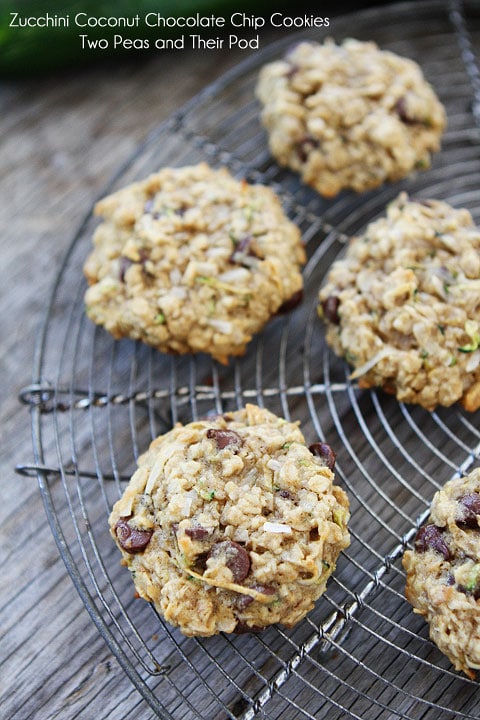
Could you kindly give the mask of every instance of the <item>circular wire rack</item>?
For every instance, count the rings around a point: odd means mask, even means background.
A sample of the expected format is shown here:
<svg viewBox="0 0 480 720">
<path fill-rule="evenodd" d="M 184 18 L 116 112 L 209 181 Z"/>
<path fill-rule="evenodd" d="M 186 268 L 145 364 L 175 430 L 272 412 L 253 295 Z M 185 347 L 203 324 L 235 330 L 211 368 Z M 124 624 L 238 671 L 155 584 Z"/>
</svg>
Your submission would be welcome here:
<svg viewBox="0 0 480 720">
<path fill-rule="evenodd" d="M 344 250 L 347 239 L 384 212 L 385 207 L 401 190 L 420 198 L 436 197 L 470 210 L 477 223 L 480 219 L 480 80 L 473 49 L 480 40 L 480 4 L 431 1 L 400 4 L 337 18 L 329 32 L 337 41 L 351 34 L 418 61 L 448 111 L 448 130 L 430 171 L 361 196 L 346 193 L 328 202 L 300 183 L 296 175 L 276 165 L 269 154 L 253 90 L 260 64 L 279 56 L 298 37 L 322 38 L 322 32 L 298 34 L 257 53 L 200 94 L 152 134 L 105 189 L 106 193 L 167 165 L 180 166 L 206 160 L 213 166 L 227 166 L 235 176 L 268 184 L 277 191 L 289 216 L 301 228 L 307 251 L 304 302 L 287 317 L 274 319 L 249 347 L 246 356 L 224 368 L 205 356 L 168 357 L 132 340 L 116 341 L 85 318 L 83 307 L 85 284 L 81 268 L 90 248 L 94 222 L 90 214 L 77 232 L 58 274 L 46 312 L 35 361 L 33 383 L 22 391 L 21 400 L 31 406 L 34 464 L 19 469 L 36 475 L 52 531 L 69 573 L 94 623 L 131 680 L 158 717 L 176 719 L 330 718 L 404 718 L 410 720 L 478 717 L 478 684 L 457 672 L 429 639 L 427 626 L 405 601 L 401 556 L 427 514 L 433 493 L 449 479 L 469 471 L 478 462 L 480 443 L 478 416 L 456 407 L 430 413 L 419 407 L 405 406 L 380 391 L 362 391 L 349 377 L 349 368 L 328 350 L 316 311 L 318 289 L 331 263 Z M 135 598 L 129 573 L 119 565 L 119 555 L 108 533 L 107 516 L 135 468 L 137 458 L 156 437 L 177 422 L 241 407 L 251 401 L 300 424 L 308 442 L 326 439 L 337 452 L 336 480 L 347 490 L 351 505 L 351 546 L 341 556 L 327 590 L 307 618 L 291 630 L 276 625 L 259 634 L 188 639 L 166 624 L 149 604 Z"/>
</svg>

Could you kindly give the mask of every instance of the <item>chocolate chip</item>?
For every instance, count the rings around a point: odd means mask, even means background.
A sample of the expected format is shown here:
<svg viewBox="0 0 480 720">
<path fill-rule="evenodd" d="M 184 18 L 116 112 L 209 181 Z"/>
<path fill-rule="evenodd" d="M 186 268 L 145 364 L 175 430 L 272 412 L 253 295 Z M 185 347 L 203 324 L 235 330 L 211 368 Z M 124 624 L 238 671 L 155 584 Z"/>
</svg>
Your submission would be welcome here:
<svg viewBox="0 0 480 720">
<path fill-rule="evenodd" d="M 256 583 L 256 584 L 252 585 L 251 587 L 258 592 L 261 593 L 265 595 L 275 595 L 277 591 L 275 587 L 272 585 L 268 585 Z"/>
<path fill-rule="evenodd" d="M 404 123 L 408 125 L 415 125 L 413 124 L 422 125 L 426 127 L 431 126 L 431 119 L 428 117 L 419 117 L 415 115 L 415 112 L 411 113 L 408 106 L 407 98 L 403 96 L 396 101 L 394 108 L 400 119 Z"/>
<path fill-rule="evenodd" d="M 253 235 L 249 234 L 244 236 L 238 240 L 232 253 L 229 258 L 229 262 L 242 265 L 249 267 L 252 265 L 246 262 L 246 257 L 253 257 L 262 260 L 264 259 L 256 245 L 255 239 Z"/>
<path fill-rule="evenodd" d="M 250 605 L 254 602 L 254 598 L 248 595 L 238 595 L 238 597 L 235 602 L 236 606 L 239 610 L 244 610 Z"/>
<path fill-rule="evenodd" d="M 250 558 L 248 552 L 241 545 L 236 542 L 227 539 L 218 542 L 213 545 L 208 555 L 209 558 L 220 559 L 226 567 L 228 567 L 232 573 L 234 583 L 239 584 L 246 578 L 250 570 Z"/>
<path fill-rule="evenodd" d="M 462 528 L 477 529 L 479 528 L 477 516 L 480 516 L 480 494 L 474 492 L 462 496 L 457 499 L 458 504 L 456 524 Z"/>
<path fill-rule="evenodd" d="M 292 497 L 292 495 L 290 491 L 284 489 L 280 489 L 277 494 L 281 497 L 287 499 L 291 499 Z"/>
<path fill-rule="evenodd" d="M 133 554 L 141 552 L 146 548 L 150 541 L 153 531 L 149 530 L 140 530 L 133 527 L 129 524 L 126 518 L 120 518 L 115 525 L 115 532 L 119 545 L 127 552 Z"/>
<path fill-rule="evenodd" d="M 200 574 L 203 574 L 207 568 L 207 561 L 209 554 L 206 552 L 196 555 L 193 565 L 193 569 Z"/>
<path fill-rule="evenodd" d="M 292 79 L 300 69 L 298 65 L 290 63 L 290 66 L 285 75 L 286 79 Z"/>
<path fill-rule="evenodd" d="M 335 469 L 336 454 L 328 444 L 321 442 L 317 442 L 309 446 L 309 451 L 315 456 L 319 458 L 324 462 L 322 463 L 332 471 Z"/>
<path fill-rule="evenodd" d="M 254 239 L 252 234 L 248 235 L 244 236 L 239 240 L 237 244 L 234 252 L 246 253 L 252 255 L 256 254 L 252 247 L 252 243 Z"/>
<path fill-rule="evenodd" d="M 340 299 L 336 296 L 329 296 L 321 303 L 324 315 L 326 319 L 334 324 L 338 325 L 340 322 L 340 318 L 338 313 L 338 309 L 340 304 Z"/>
<path fill-rule="evenodd" d="M 124 256 L 120 256 L 119 271 L 119 278 L 121 282 L 125 282 L 125 276 L 127 271 L 133 263 L 133 261 L 129 258 Z"/>
<path fill-rule="evenodd" d="M 422 553 L 428 550 L 432 550 L 443 556 L 445 560 L 450 560 L 452 556 L 450 551 L 443 537 L 443 529 L 433 524 L 427 524 L 418 530 L 415 540 L 415 548 L 417 552 Z"/>
<path fill-rule="evenodd" d="M 401 120 L 407 124 L 415 121 L 409 116 L 408 111 L 406 99 L 403 95 L 397 101 L 395 104 L 395 110 Z"/>
<path fill-rule="evenodd" d="M 282 303 L 282 304 L 277 311 L 277 314 L 285 314 L 291 311 L 297 307 L 301 303 L 303 299 L 303 291 L 304 290 L 300 289 L 293 294 L 289 299 Z"/>
<path fill-rule="evenodd" d="M 121 255 L 119 261 L 120 259 L 119 270 L 119 278 L 121 282 L 125 282 L 126 273 L 130 267 L 134 264 L 140 264 L 145 271 L 145 264 L 148 259 L 148 253 L 143 247 L 139 251 L 139 260 L 135 261 L 125 256 Z"/>
<path fill-rule="evenodd" d="M 198 525 L 185 529 L 185 534 L 193 540 L 198 540 L 202 541 L 209 535 L 209 531 L 205 528 L 200 525 Z"/>
<path fill-rule="evenodd" d="M 274 596 L 277 592 L 275 587 L 271 585 L 257 584 L 251 586 L 252 589 L 265 595 Z M 238 609 L 243 610 L 247 608 L 254 600 L 254 598 L 248 595 L 239 594 L 236 600 L 236 605 Z"/>
<path fill-rule="evenodd" d="M 296 145 L 296 151 L 299 158 L 302 163 L 305 163 L 308 159 L 309 154 L 315 149 L 319 147 L 319 144 L 318 140 L 310 135 L 305 135 Z"/>
<path fill-rule="evenodd" d="M 472 589 L 460 584 L 457 585 L 457 590 L 463 594 L 473 596 L 474 600 L 479 600 L 480 598 L 480 587 L 478 586 Z"/>
<path fill-rule="evenodd" d="M 256 633 L 260 632 L 264 630 L 266 626 L 262 626 L 254 625 L 251 626 L 244 622 L 238 621 L 234 631 L 235 634 Z"/>
<path fill-rule="evenodd" d="M 238 449 L 243 445 L 243 440 L 239 434 L 232 430 L 225 430 L 213 428 L 208 428 L 206 434 L 208 439 L 214 439 L 219 450 L 223 449 L 226 447 L 231 446 Z"/>
</svg>

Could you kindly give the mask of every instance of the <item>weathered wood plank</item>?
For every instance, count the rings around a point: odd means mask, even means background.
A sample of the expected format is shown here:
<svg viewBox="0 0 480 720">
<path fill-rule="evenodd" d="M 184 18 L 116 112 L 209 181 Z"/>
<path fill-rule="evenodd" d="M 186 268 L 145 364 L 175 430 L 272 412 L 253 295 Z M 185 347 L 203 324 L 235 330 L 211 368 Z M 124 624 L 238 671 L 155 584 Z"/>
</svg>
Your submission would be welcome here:
<svg viewBox="0 0 480 720">
<path fill-rule="evenodd" d="M 139 63 L 127 62 L 113 67 L 93 68 L 61 77 L 6 85 L 2 90 L 3 110 L 0 116 L 1 188 L 0 220 L 2 257 L 0 290 L 2 297 L 0 364 L 5 393 L 0 408 L 3 477 L 1 482 L 0 533 L 4 572 L 0 592 L 0 701 L 3 716 L 12 720 L 94 717 L 98 720 L 135 715 L 138 720 L 154 717 L 99 636 L 72 584 L 57 552 L 34 479 L 18 477 L 13 471 L 15 464 L 32 462 L 29 411 L 16 400 L 19 389 L 31 381 L 34 342 L 57 268 L 78 224 L 115 171 L 156 126 L 206 84 L 239 59 L 239 54 L 179 54 L 152 57 Z"/>
</svg>

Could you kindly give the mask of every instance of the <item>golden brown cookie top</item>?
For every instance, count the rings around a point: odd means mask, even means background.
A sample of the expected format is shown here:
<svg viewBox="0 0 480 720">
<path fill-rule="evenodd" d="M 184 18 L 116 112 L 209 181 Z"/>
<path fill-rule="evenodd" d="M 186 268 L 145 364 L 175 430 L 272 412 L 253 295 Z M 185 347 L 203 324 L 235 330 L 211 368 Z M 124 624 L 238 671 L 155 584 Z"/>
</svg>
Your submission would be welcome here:
<svg viewBox="0 0 480 720">
<path fill-rule="evenodd" d="M 284 305 L 300 299 L 303 285 L 300 267 L 306 259 L 299 230 L 286 216 L 277 197 L 270 188 L 235 180 L 226 169 L 214 170 L 204 163 L 195 166 L 166 168 L 142 181 L 122 189 L 98 203 L 96 213 L 103 219 L 94 236 L 94 249 L 85 263 L 85 273 L 90 285 L 85 297 L 87 314 L 96 323 L 102 325 L 116 337 L 140 339 L 164 352 L 183 353 L 206 352 L 225 363 L 230 356 L 243 354 L 249 341 Z"/>
<path fill-rule="evenodd" d="M 457 668 L 473 678 L 480 664 L 480 469 L 477 468 L 466 476 L 449 481 L 433 498 L 430 515 L 426 524 L 420 528 L 416 536 L 413 549 L 405 552 L 402 562 L 407 573 L 406 595 L 413 607 L 429 621 L 431 637 Z"/>
<path fill-rule="evenodd" d="M 176 427 L 154 441 L 139 461 L 139 467 L 121 499 L 115 504 L 110 519 L 111 532 L 134 578 L 139 595 L 154 603 L 168 621 L 179 626 L 186 635 L 211 635 L 221 630 L 258 629 L 276 622 L 293 625 L 306 614 L 323 591 L 341 550 L 349 544 L 347 525 L 349 514 L 347 496 L 334 482 L 334 453 L 326 444 L 317 443 L 308 448 L 296 423 L 287 422 L 264 409 L 248 404 L 245 409 Z M 190 588 L 188 605 L 177 599 L 186 585 Z"/>
<path fill-rule="evenodd" d="M 459 401 L 471 412 L 480 406 L 480 232 L 467 209 L 455 209 L 443 201 L 410 199 L 402 193 L 387 209 L 386 215 L 370 224 L 360 236 L 351 239 L 344 256 L 334 263 L 320 292 L 319 312 L 327 325 L 327 340 L 338 355 L 345 357 L 355 369 L 352 376 L 363 387 L 380 386 L 404 402 L 417 403 L 432 411 L 437 405 L 449 406 Z"/>
<path fill-rule="evenodd" d="M 333 197 L 343 189 L 351 189 L 359 192 L 374 188 L 387 181 L 399 180 L 415 170 L 429 167 L 432 153 L 438 151 L 445 124 L 445 110 L 416 62 L 388 51 L 380 50 L 375 43 L 347 39 L 341 45 L 329 40 L 324 43 L 302 42 L 292 48 L 283 59 L 267 64 L 260 73 L 256 93 L 262 105 L 262 121 L 268 133 L 271 152 L 280 164 L 288 166 L 299 173 L 304 181 L 326 197 Z"/>
</svg>

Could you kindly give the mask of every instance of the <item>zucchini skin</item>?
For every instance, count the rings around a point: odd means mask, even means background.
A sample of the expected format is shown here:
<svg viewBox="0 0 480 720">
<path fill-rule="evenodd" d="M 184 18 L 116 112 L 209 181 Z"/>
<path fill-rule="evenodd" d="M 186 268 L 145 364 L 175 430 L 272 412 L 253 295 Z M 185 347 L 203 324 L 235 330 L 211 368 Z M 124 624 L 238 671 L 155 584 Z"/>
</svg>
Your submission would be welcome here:
<svg viewBox="0 0 480 720">
<path fill-rule="evenodd" d="M 116 33 L 125 38 L 141 38 L 150 40 L 150 48 L 157 37 L 175 37 L 187 32 L 209 35 L 219 35 L 225 28 L 150 28 L 143 23 L 143 17 L 150 12 L 172 17 L 195 15 L 208 16 L 213 15 L 225 17 L 227 26 L 230 13 L 234 11 L 244 12 L 250 10 L 258 14 L 270 4 L 265 0 L 249 0 L 241 3 L 241 10 L 235 0 L 56 0 L 40 5 L 37 0 L 0 0 L 0 77 L 5 79 L 24 78 L 61 71 L 98 62 L 113 55 L 122 57 L 143 55 L 147 50 L 129 50 L 112 47 L 112 41 L 107 49 L 83 50 L 79 35 L 86 34 L 89 40 L 107 38 L 110 42 Z M 74 22 L 74 17 L 79 11 L 95 17 L 129 17 L 140 16 L 140 27 L 78 27 Z M 50 17 L 70 17 L 69 27 L 10 27 L 13 12 L 21 18 L 46 16 L 47 12 Z"/>
</svg>

